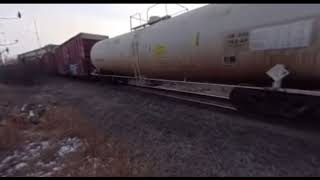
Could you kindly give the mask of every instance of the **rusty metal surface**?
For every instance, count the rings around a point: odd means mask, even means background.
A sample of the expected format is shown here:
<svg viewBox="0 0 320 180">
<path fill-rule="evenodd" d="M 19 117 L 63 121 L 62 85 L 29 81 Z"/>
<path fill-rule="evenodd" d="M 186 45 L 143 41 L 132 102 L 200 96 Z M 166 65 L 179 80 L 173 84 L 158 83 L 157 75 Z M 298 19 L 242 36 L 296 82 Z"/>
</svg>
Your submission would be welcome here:
<svg viewBox="0 0 320 180">
<path fill-rule="evenodd" d="M 264 73 L 277 64 L 284 64 L 291 73 L 286 80 L 291 81 L 320 80 L 319 65 L 319 39 L 316 33 L 319 27 L 320 5 L 302 4 L 279 4 L 275 5 L 269 4 L 243 4 L 221 5 L 209 5 L 172 18 L 142 29 L 97 43 L 91 51 L 92 63 L 99 69 L 119 75 L 135 76 L 139 71 L 139 76 L 153 78 L 201 81 L 233 81 L 246 83 L 258 81 L 271 82 L 270 78 Z M 297 22 L 303 20 L 312 20 L 312 40 L 310 45 L 306 47 L 260 50 L 252 50 L 249 46 L 250 32 L 261 28 L 284 25 Z M 232 35 L 241 36 L 240 42 L 234 43 Z M 235 57 L 235 61 L 229 61 L 229 57 Z"/>
<path fill-rule="evenodd" d="M 56 60 L 59 74 L 71 74 L 75 76 L 87 76 L 94 68 L 90 61 L 90 52 L 93 45 L 97 42 L 104 39 L 109 38 L 106 36 L 96 35 L 92 34 L 80 33 L 79 34 L 71 38 L 59 46 L 56 52 Z M 72 69 L 72 67 L 73 66 L 76 68 Z"/>
<path fill-rule="evenodd" d="M 37 49 L 27 52 L 18 55 L 18 59 L 32 59 L 41 58 L 45 53 L 50 52 L 54 52 L 54 50 L 59 46 L 57 45 L 50 44 L 48 45 L 47 45 L 41 48 Z"/>
</svg>

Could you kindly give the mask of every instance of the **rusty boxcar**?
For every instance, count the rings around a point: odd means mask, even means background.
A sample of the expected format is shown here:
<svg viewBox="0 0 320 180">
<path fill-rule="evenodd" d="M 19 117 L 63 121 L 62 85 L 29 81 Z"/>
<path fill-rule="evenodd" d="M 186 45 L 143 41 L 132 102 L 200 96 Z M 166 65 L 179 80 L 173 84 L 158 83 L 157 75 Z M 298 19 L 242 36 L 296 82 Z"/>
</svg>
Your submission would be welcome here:
<svg viewBox="0 0 320 180">
<path fill-rule="evenodd" d="M 84 33 L 79 33 L 65 42 L 60 45 L 57 49 L 55 55 L 58 73 L 58 74 L 62 75 L 79 76 L 88 76 L 94 67 L 91 63 L 90 56 L 90 52 L 93 45 L 97 42 L 108 38 L 108 36 L 94 34 Z"/>
</svg>

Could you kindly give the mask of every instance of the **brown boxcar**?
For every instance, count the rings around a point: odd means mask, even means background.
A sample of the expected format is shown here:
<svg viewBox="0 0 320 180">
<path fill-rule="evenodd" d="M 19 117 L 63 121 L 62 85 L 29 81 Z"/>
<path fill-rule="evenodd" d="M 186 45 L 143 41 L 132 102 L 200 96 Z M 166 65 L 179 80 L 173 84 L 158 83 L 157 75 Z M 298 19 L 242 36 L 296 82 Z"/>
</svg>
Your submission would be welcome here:
<svg viewBox="0 0 320 180">
<path fill-rule="evenodd" d="M 50 52 L 54 52 L 54 51 L 58 45 L 50 44 L 47 45 L 41 48 L 32 50 L 33 51 L 24 52 L 26 53 L 20 54 L 18 56 L 18 60 L 20 60 L 24 59 L 29 61 L 30 60 L 36 59 L 37 58 L 41 58 L 45 53 Z"/>
<path fill-rule="evenodd" d="M 10 83 L 15 83 L 32 84 L 38 82 L 43 76 L 43 68 L 41 64 L 41 59 L 37 57 L 27 57 L 29 58 L 24 58 L 20 59 L 16 62 L 11 64 L 7 64 L 0 66 L 0 80 L 1 82 Z"/>
<path fill-rule="evenodd" d="M 98 35 L 96 34 L 80 33 L 65 42 L 58 47 L 55 54 L 56 55 L 56 59 L 58 74 L 62 75 L 81 76 L 87 76 L 93 71 L 94 67 L 91 63 L 90 56 L 90 52 L 93 45 L 97 42 L 108 38 L 108 36 Z"/>
<path fill-rule="evenodd" d="M 54 53 L 54 51 L 58 45 L 50 44 L 41 48 L 26 52 L 18 55 L 18 64 L 15 66 L 19 66 L 21 73 L 25 75 L 23 76 L 30 77 L 36 77 L 33 75 L 41 76 L 44 74 L 42 73 L 47 73 L 49 68 L 50 69 L 53 67 L 52 64 L 44 62 L 44 56 L 46 61 L 48 57 L 49 56 L 45 54 L 51 53 L 50 54 Z"/>
</svg>

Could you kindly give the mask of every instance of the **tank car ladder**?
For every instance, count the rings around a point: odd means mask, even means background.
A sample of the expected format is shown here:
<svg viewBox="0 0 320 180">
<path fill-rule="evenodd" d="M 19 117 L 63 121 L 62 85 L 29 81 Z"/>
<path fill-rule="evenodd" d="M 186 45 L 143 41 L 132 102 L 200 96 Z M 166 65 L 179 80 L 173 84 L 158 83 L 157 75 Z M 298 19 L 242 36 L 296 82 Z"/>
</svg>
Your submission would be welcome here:
<svg viewBox="0 0 320 180">
<path fill-rule="evenodd" d="M 140 62 L 139 49 L 139 44 L 138 39 L 139 33 L 135 33 L 133 43 L 132 45 L 133 55 L 136 58 L 134 63 L 133 65 L 135 81 L 136 85 L 140 85 L 138 84 L 142 83 L 143 78 L 141 72 L 140 65 L 139 60 Z"/>
<path fill-rule="evenodd" d="M 136 85 L 139 85 L 141 82 L 142 84 L 143 78 L 141 74 L 140 67 L 138 62 L 137 61 L 134 65 L 134 73 L 135 81 Z"/>
</svg>

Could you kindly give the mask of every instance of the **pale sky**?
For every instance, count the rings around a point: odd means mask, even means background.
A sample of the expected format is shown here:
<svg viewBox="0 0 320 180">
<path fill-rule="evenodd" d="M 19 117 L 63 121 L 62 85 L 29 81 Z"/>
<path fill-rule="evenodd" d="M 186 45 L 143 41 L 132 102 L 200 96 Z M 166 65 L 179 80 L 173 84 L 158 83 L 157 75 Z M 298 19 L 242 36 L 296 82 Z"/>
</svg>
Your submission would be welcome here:
<svg viewBox="0 0 320 180">
<path fill-rule="evenodd" d="M 154 4 L 0 4 L 0 17 L 15 17 L 18 11 L 20 11 L 22 15 L 22 19 L 12 20 L 6 20 L 0 19 L 0 44 L 13 42 L 16 39 L 20 40 L 18 44 L 10 46 L 10 56 L 14 55 L 38 48 L 39 48 L 35 32 L 34 19 L 36 20 L 41 44 L 43 46 L 47 44 L 60 44 L 80 32 L 94 33 L 96 34 L 107 35 L 111 38 L 118 35 L 126 33 L 130 31 L 130 25 L 129 16 L 139 12 L 141 13 L 143 19 L 146 19 L 146 9 Z M 165 4 L 160 4 L 150 10 L 150 15 L 165 15 Z M 184 9 L 174 4 L 168 4 L 168 14 L 173 14 Z M 191 10 L 205 5 L 207 4 L 180 4 Z M 135 25 L 139 25 L 137 21 L 134 21 Z"/>
</svg>

